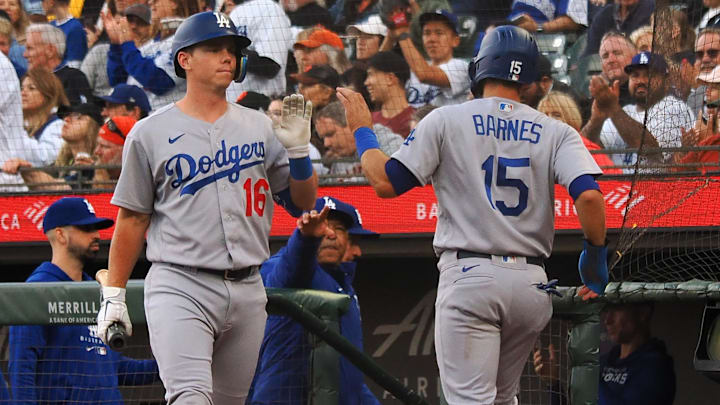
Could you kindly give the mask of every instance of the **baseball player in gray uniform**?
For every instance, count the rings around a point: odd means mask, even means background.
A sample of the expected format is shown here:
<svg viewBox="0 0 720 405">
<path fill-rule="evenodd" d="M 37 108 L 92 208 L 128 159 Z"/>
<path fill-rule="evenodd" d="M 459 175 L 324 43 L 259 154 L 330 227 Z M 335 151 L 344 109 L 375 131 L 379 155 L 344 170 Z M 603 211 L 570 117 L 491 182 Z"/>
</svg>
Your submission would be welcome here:
<svg viewBox="0 0 720 405">
<path fill-rule="evenodd" d="M 538 53 L 534 38 L 523 29 L 504 25 L 486 36 L 469 69 L 476 100 L 436 109 L 423 119 L 391 159 L 378 149 L 375 136 L 370 129 L 371 117 L 361 95 L 346 89 L 338 89 L 338 96 L 345 106 L 348 124 L 353 130 L 364 173 L 380 197 L 391 198 L 431 181 L 439 204 L 438 222 L 434 240 L 440 274 L 435 316 L 435 347 L 443 391 L 449 404 L 515 404 L 521 374 L 538 335 L 552 316 L 552 283 L 548 283 L 543 262 L 551 254 L 554 228 L 554 186 L 556 182 L 568 188 L 573 198 L 586 239 L 579 263 L 580 276 L 585 284 L 580 293 L 584 299 L 602 294 L 607 281 L 604 201 L 594 177 L 601 172 L 574 129 L 521 103 L 519 96 L 522 86 L 531 84 L 536 78 L 535 63 Z"/>
<path fill-rule="evenodd" d="M 120 207 L 110 249 L 108 282 L 103 288 L 103 299 L 98 316 L 98 335 L 106 342 L 108 327 L 118 321 L 131 335 L 132 329 L 125 302 L 125 286 L 143 246 L 144 237 L 147 230 L 147 259 L 153 263 L 145 282 L 144 302 L 152 351 L 157 361 L 169 404 L 244 404 L 256 365 L 266 319 L 265 305 L 267 300 L 258 268 L 269 256 L 268 238 L 273 212 L 272 197 L 296 216 L 315 205 L 317 181 L 309 156 L 311 104 L 298 95 L 285 98 L 280 126 L 273 128 L 270 119 L 263 114 L 225 101 L 225 90 L 232 80 L 242 80 L 246 62 L 241 51 L 251 42 L 239 34 L 227 16 L 220 13 L 205 12 L 192 15 L 180 25 L 174 37 L 173 55 L 177 76 L 187 78 L 187 93 L 183 99 L 165 107 L 135 125 L 125 144 L 122 172 L 111 202 Z"/>
</svg>

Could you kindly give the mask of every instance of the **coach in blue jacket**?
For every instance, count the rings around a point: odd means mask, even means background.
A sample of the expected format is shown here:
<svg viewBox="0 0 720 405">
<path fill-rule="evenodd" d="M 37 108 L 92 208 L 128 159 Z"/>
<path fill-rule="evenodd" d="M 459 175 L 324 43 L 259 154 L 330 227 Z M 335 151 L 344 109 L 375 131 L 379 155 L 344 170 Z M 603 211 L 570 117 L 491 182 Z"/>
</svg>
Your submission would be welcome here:
<svg viewBox="0 0 720 405">
<path fill-rule="evenodd" d="M 351 240 L 361 237 L 376 237 L 376 233 L 363 229 L 358 211 L 350 205 L 331 197 L 321 197 L 316 201 L 315 212 L 303 215 L 298 221 L 298 227 L 289 239 L 288 244 L 264 263 L 261 268 L 261 274 L 266 287 L 313 289 L 348 295 L 352 301 L 347 313 L 340 319 L 340 333 L 359 349 L 363 351 L 361 316 L 357 297 L 352 284 L 355 276 L 356 264 L 354 260 L 362 254 L 358 245 Z M 246 403 L 251 405 L 270 404 L 298 405 L 307 403 L 309 388 L 309 344 L 306 330 L 289 317 L 272 315 L 268 319 L 255 379 Z M 364 382 L 362 373 L 342 356 L 340 362 L 340 380 L 339 405 L 374 405 L 379 403 Z"/>
<path fill-rule="evenodd" d="M 58 326 L 10 326 L 9 339 L 10 350 L 9 375 L 13 403 L 20 404 L 54 403 L 73 404 L 123 404 L 123 398 L 118 388 L 119 385 L 144 385 L 155 381 L 158 376 L 157 366 L 154 360 L 133 360 L 122 356 L 105 346 L 96 334 L 96 325 L 80 325 Z M 43 221 L 43 229 L 52 247 L 52 261 L 43 263 L 32 273 L 27 282 L 89 281 L 93 279 L 82 270 L 85 265 L 91 263 L 99 249 L 99 230 L 113 226 L 113 220 L 96 217 L 92 206 L 85 198 L 61 198 L 48 208 Z"/>
</svg>

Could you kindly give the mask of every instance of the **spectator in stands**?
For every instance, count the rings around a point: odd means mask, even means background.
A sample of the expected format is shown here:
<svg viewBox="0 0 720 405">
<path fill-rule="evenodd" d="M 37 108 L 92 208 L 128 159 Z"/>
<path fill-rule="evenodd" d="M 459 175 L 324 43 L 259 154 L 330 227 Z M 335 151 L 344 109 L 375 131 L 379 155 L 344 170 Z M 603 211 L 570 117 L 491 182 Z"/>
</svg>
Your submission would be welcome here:
<svg viewBox="0 0 720 405">
<path fill-rule="evenodd" d="M 73 189 L 83 187 L 83 180 L 88 180 L 92 178 L 93 174 L 92 170 L 85 167 L 66 169 L 60 167 L 75 166 L 78 161 L 84 162 L 82 166 L 88 165 L 86 159 L 91 156 L 96 146 L 96 141 L 99 129 L 103 122 L 99 107 L 93 104 L 79 104 L 70 106 L 61 106 L 56 114 L 65 121 L 62 130 L 63 143 L 54 164 L 58 168 L 52 173 L 59 173 L 54 177 L 64 179 Z M 12 174 L 18 172 L 20 168 L 31 168 L 37 166 L 23 159 L 11 159 L 3 166 L 4 170 Z M 32 170 L 28 171 L 24 170 L 20 173 L 28 185 L 33 182 L 36 171 Z"/>
<path fill-rule="evenodd" d="M 283 95 L 287 87 L 285 75 L 288 54 L 286 46 L 292 42 L 293 38 L 289 19 L 279 4 L 273 0 L 246 0 L 234 8 L 230 17 L 240 33 L 251 39 L 251 45 L 242 51 L 248 57 L 247 68 L 247 78 L 240 83 L 232 82 L 227 91 L 227 101 L 235 101 L 241 92 L 252 91 L 269 96 Z"/>
<path fill-rule="evenodd" d="M 639 52 L 652 52 L 653 34 L 654 36 L 653 28 L 649 25 L 645 25 L 633 31 L 629 37 L 636 47 Z"/>
<path fill-rule="evenodd" d="M 162 2 L 154 1 L 151 5 L 152 25 L 160 29 L 154 34 L 152 40 L 138 47 L 134 41 L 138 38 L 131 31 L 127 17 L 121 16 L 113 17 L 106 13 L 102 15 L 102 21 L 111 43 L 108 55 L 108 76 L 111 87 L 121 83 L 137 85 L 145 90 L 153 110 L 179 100 L 185 94 L 186 82 L 177 77 L 172 60 L 172 43 L 175 31 L 183 19 L 199 11 L 198 3 L 194 0 L 170 0 Z"/>
<path fill-rule="evenodd" d="M 382 22 L 378 15 L 371 15 L 365 22 L 355 25 L 348 26 L 346 33 L 356 39 L 356 44 L 355 48 L 356 52 L 355 56 L 356 60 L 367 60 L 379 52 L 380 46 L 384 40 L 388 33 L 388 29 Z"/>
<path fill-rule="evenodd" d="M 573 97 L 565 93 L 558 91 L 552 91 L 539 101 L 537 108 L 538 111 L 567 124 L 580 133 L 582 126 L 582 120 L 580 110 Z M 622 174 L 622 170 L 618 169 L 608 169 L 607 166 L 614 166 L 614 162 L 605 154 L 592 154 L 593 158 L 606 174 Z M 583 136 L 580 136 L 586 148 L 591 151 L 596 150 L 600 150 L 603 148 Z"/>
<path fill-rule="evenodd" d="M 105 190 L 113 189 L 120 175 L 124 142 L 128 134 L 136 122 L 134 118 L 123 116 L 118 116 L 107 120 L 99 130 L 93 156 L 76 156 L 73 164 L 78 167 L 85 166 L 100 165 L 117 166 L 113 168 L 88 168 L 82 171 L 88 178 L 93 177 L 89 185 L 82 184 L 80 187 Z M 47 173 L 39 170 L 23 171 L 22 176 L 25 182 L 32 191 L 47 191 L 70 190 L 78 188 L 77 184 L 70 183 L 64 178 L 56 178 Z M 93 170 L 92 176 L 88 174 Z"/>
<path fill-rule="evenodd" d="M 122 385 L 143 385 L 152 383 L 159 376 L 155 360 L 135 360 L 122 356 L 105 346 L 97 335 L 95 325 L 29 325 L 25 326 L 11 326 L 9 332 L 9 374 L 13 400 L 17 403 L 61 403 L 70 400 L 77 403 L 123 403 L 123 397 L 118 387 Z M 97 217 L 91 204 L 84 198 L 62 198 L 49 206 L 43 220 L 43 230 L 52 248 L 52 260 L 39 265 L 25 282 L 60 282 L 89 281 L 93 279 L 86 271 L 96 257 L 99 250 L 99 230 L 111 227 L 114 222 L 110 219 Z"/>
<path fill-rule="evenodd" d="M 19 176 L 5 172 L 4 168 L 7 160 L 14 154 L 25 149 L 22 141 L 27 135 L 23 128 L 23 119 L 21 98 L 20 83 L 16 75 L 13 73 L 14 69 L 8 57 L 0 51 L 0 70 L 3 74 L 3 91 L 0 91 L 0 166 L 4 170 L 0 170 L 0 184 L 21 184 L 22 180 Z M 2 191 L 23 191 L 21 187 L 2 187 Z"/>
<path fill-rule="evenodd" d="M 405 85 L 410 75 L 410 69 L 403 57 L 394 52 L 379 52 L 369 60 L 369 66 L 367 72 L 367 78 L 364 83 L 368 90 L 372 101 L 379 110 L 372 113 L 373 122 L 389 127 L 394 133 L 406 138 L 410 132 L 409 121 L 415 109 L 408 104 L 405 93 Z"/>
<path fill-rule="evenodd" d="M 702 17 L 700 21 L 697 26 L 697 31 L 699 32 L 706 27 L 714 25 L 718 21 L 720 14 L 720 0 L 703 0 L 702 3 L 704 7 L 709 8 Z"/>
<path fill-rule="evenodd" d="M 434 12 L 423 13 L 420 18 L 422 32 L 423 48 L 430 58 L 427 62 L 410 39 L 408 27 L 393 28 L 393 37 L 397 39 L 404 57 L 411 69 L 411 76 L 406 85 L 407 95 L 409 104 L 416 108 L 428 103 L 439 106 L 465 102 L 471 85 L 467 72 L 467 62 L 453 57 L 453 49 L 458 46 L 460 40 L 457 29 L 457 19 L 455 15 L 446 10 L 438 10 Z"/>
<path fill-rule="evenodd" d="M 667 6 L 655 12 L 652 19 L 652 25 L 655 33 L 654 48 L 653 52 L 663 55 L 669 62 L 678 63 L 684 58 L 691 58 L 696 37 L 695 31 L 690 25 L 687 14 L 684 9 L 672 6 Z"/>
<path fill-rule="evenodd" d="M 344 73 L 351 65 L 344 52 L 344 45 L 340 37 L 336 33 L 323 28 L 312 31 L 306 39 L 302 40 L 296 41 L 292 48 L 296 51 L 296 59 L 299 57 L 298 65 L 302 64 L 304 68 L 317 65 L 326 64 L 330 66 L 340 74 Z"/>
<path fill-rule="evenodd" d="M 617 83 L 608 91 L 599 92 L 595 102 L 598 116 L 606 117 L 599 133 L 583 134 L 596 143 L 600 142 L 605 148 L 638 148 L 642 144 L 646 147 L 680 147 L 682 138 L 681 128 L 688 129 L 692 127 L 694 120 L 686 104 L 668 93 L 667 77 L 668 73 L 667 63 L 661 55 L 646 52 L 637 54 L 625 69 L 630 77 L 629 84 L 630 92 L 636 103 L 624 107 L 620 106 L 618 99 L 619 88 Z M 612 158 L 616 165 L 634 165 L 637 159 L 637 153 L 626 153 L 624 154 L 613 154 Z M 647 154 L 646 159 L 661 161 L 670 158 L 671 154 Z M 599 79 L 595 77 L 591 83 L 593 87 Z M 632 168 L 625 171 L 632 172 Z"/>
<path fill-rule="evenodd" d="M 292 75 L 299 84 L 299 92 L 303 95 L 306 100 L 310 100 L 313 104 L 314 113 L 320 110 L 330 103 L 336 100 L 335 89 L 340 84 L 338 72 L 329 65 L 321 64 L 319 65 L 314 65 L 304 73 L 296 74 Z"/>
<path fill-rule="evenodd" d="M 608 352 L 600 356 L 599 405 L 638 404 L 671 405 L 675 399 L 676 381 L 672 356 L 668 354 L 664 343 L 651 335 L 650 324 L 654 308 L 652 302 L 608 304 L 601 313 L 601 319 L 605 326 L 609 340 L 615 344 Z M 558 365 L 555 360 L 554 349 L 551 344 L 549 359 L 545 359 L 540 349 L 536 350 L 533 357 L 535 372 L 547 383 L 553 384 L 551 405 L 563 405 L 567 403 L 567 399 L 560 387 L 558 376 Z"/>
<path fill-rule="evenodd" d="M 651 15 L 655 7 L 655 0 L 619 0 L 614 3 L 606 5 L 592 21 L 588 32 L 587 43 L 584 54 L 589 55 L 597 53 L 600 48 L 602 37 L 609 31 L 616 30 L 628 36 L 635 30 L 640 27 L 649 24 Z"/>
<path fill-rule="evenodd" d="M 304 72 L 312 65 L 305 66 L 303 60 L 305 56 L 305 47 L 298 47 L 290 46 L 289 51 L 291 55 L 288 59 L 288 67 L 286 71 L 286 75 L 288 80 L 288 94 L 295 90 L 290 91 L 291 87 L 291 84 L 294 84 L 294 80 L 291 76 L 293 73 Z M 295 42 L 303 41 L 308 39 L 311 33 L 322 28 L 323 27 L 310 27 L 298 32 L 295 39 Z"/>
<path fill-rule="evenodd" d="M 316 0 L 280 0 L 282 7 L 289 18 L 292 26 L 297 27 L 309 27 L 319 25 L 326 27 L 333 27 L 333 20 L 327 9 L 316 2 Z"/>
<path fill-rule="evenodd" d="M 287 245 L 263 264 L 260 272 L 266 287 L 311 289 L 348 295 L 352 301 L 347 312 L 340 319 L 340 333 L 358 349 L 363 350 L 361 314 L 357 296 L 352 285 L 356 272 L 356 262 L 347 260 L 361 255 L 360 249 L 352 250 L 353 243 L 351 238 L 376 237 L 377 234 L 363 228 L 359 212 L 352 206 L 334 198 L 325 196 L 318 199 L 313 212 L 304 214 L 297 222 L 297 228 L 290 238 Z M 310 367 L 308 334 L 301 325 L 286 316 L 269 315 L 255 378 L 249 394 L 247 404 L 254 405 L 273 403 L 294 404 L 303 404 L 310 395 L 309 379 Z M 337 403 L 349 405 L 380 405 L 378 401 L 365 384 L 363 374 L 343 356 L 339 358 L 339 389 Z"/>
<path fill-rule="evenodd" d="M 692 70 L 688 65 L 684 65 L 691 80 L 699 74 L 710 73 L 718 65 L 720 65 L 720 28 L 716 27 L 707 27 L 700 32 L 695 43 L 695 62 Z M 697 115 L 703 105 L 705 97 L 705 86 L 701 84 L 696 88 L 691 91 L 687 101 L 689 107 L 695 116 Z"/>
<path fill-rule="evenodd" d="M 144 91 L 137 86 L 125 84 L 118 84 L 109 95 L 100 97 L 105 103 L 101 113 L 104 118 L 111 118 L 119 116 L 128 116 L 133 118 L 139 120 L 147 116 L 151 110 L 149 102 Z"/>
<path fill-rule="evenodd" d="M 0 10 L 7 12 L 13 27 L 13 35 L 19 45 L 24 46 L 26 42 L 26 29 L 30 24 L 30 20 L 25 11 L 21 0 L 0 0 Z"/>
<path fill-rule="evenodd" d="M 50 22 L 50 24 L 61 29 L 65 35 L 66 42 L 65 45 L 65 52 L 63 56 L 62 63 L 74 68 L 79 68 L 88 50 L 87 37 L 82 22 L 71 15 L 69 9 L 70 0 L 43 0 L 43 5 L 46 15 L 54 15 L 55 19 Z"/>
<path fill-rule="evenodd" d="M 543 55 L 539 55 L 536 64 L 537 76 L 537 80 L 530 84 L 520 88 L 520 98 L 521 102 L 533 108 L 537 108 L 539 101 L 548 94 L 553 87 L 554 81 L 552 77 L 552 72 L 551 63 L 547 57 Z"/>
<path fill-rule="evenodd" d="M 27 30 L 27 41 L 24 55 L 27 60 L 30 69 L 37 68 L 52 69 L 56 76 L 60 79 L 68 99 L 72 104 L 84 103 L 92 100 L 92 92 L 86 77 L 81 71 L 62 63 L 62 56 L 65 51 L 65 35 L 60 29 L 49 24 L 31 24 Z"/>
<path fill-rule="evenodd" d="M 580 30 L 588 26 L 588 0 L 543 0 L 539 1 L 525 0 L 514 0 L 508 19 L 517 25 L 531 32 L 572 32 Z"/>
<path fill-rule="evenodd" d="M 313 114 L 314 123 L 318 135 L 323 142 L 326 149 L 325 157 L 330 159 L 347 158 L 357 158 L 356 147 L 354 137 L 347 123 L 344 107 L 338 100 Z M 388 128 L 379 124 L 374 124 L 372 129 L 377 135 L 381 150 L 388 155 L 392 154 L 400 147 L 404 140 L 400 135 L 394 133 Z M 353 162 L 339 161 L 333 162 L 330 167 L 330 175 L 347 175 L 360 174 L 362 169 L 359 160 Z"/>
<path fill-rule="evenodd" d="M 415 128 L 420 121 L 437 107 L 430 104 L 427 104 L 415 110 L 412 115 L 409 123 L 411 131 Z"/>
<path fill-rule="evenodd" d="M 13 36 L 13 28 L 9 20 L 4 18 L 0 18 L 0 52 L 4 53 L 10 60 L 18 77 L 23 77 L 28 69 L 27 61 L 23 56 L 25 48 L 18 43 Z"/>
</svg>

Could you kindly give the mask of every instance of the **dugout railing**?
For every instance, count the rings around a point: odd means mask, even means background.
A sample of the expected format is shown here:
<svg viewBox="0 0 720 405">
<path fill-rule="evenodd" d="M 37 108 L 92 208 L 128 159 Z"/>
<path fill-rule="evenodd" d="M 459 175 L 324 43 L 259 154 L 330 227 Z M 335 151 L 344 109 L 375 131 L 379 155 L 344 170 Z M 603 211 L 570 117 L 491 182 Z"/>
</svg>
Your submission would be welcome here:
<svg viewBox="0 0 720 405">
<path fill-rule="evenodd" d="M 560 386 L 572 404 L 597 404 L 597 382 L 599 377 L 598 356 L 600 340 L 600 325 L 599 312 L 604 302 L 662 301 L 703 301 L 720 299 L 720 283 L 694 280 L 680 283 L 610 283 L 604 297 L 591 303 L 583 302 L 576 294 L 576 287 L 565 287 L 558 289 L 564 297 L 553 297 L 554 319 L 541 336 L 544 343 L 553 342 L 565 358 L 561 360 Z M 347 296 L 320 291 L 268 289 L 268 313 L 287 315 L 298 321 L 312 336 L 311 365 L 309 404 L 334 405 L 338 403 L 338 357 L 341 353 L 357 366 L 371 380 L 406 404 L 431 404 L 430 400 L 423 398 L 389 374 L 366 354 L 359 351 L 339 334 L 338 318 L 348 309 L 349 301 Z M 93 324 L 99 304 L 99 288 L 95 282 L 74 282 L 70 283 L 0 283 L 0 325 L 50 325 Z M 128 285 L 128 304 L 133 323 L 137 327 L 139 336 L 131 338 L 131 347 L 135 345 L 135 353 L 144 353 L 149 356 L 147 341 L 143 341 L 144 310 L 143 305 L 143 281 L 134 279 Z M 550 404 L 550 388 L 532 374 L 532 362 L 529 360 L 521 386 L 521 404 Z M 162 403 L 162 387 L 157 385 L 133 391 L 122 390 L 129 397 L 126 403 L 146 404 Z M 3 346 L 3 373 L 7 373 L 7 342 Z"/>
</svg>

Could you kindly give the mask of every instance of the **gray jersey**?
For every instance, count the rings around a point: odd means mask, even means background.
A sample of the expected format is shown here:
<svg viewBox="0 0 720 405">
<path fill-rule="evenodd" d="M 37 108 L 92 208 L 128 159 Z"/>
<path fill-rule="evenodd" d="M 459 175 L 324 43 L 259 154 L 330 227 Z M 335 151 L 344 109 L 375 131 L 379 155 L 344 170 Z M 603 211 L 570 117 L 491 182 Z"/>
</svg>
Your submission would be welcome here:
<svg viewBox="0 0 720 405">
<path fill-rule="evenodd" d="M 500 98 L 486 98 L 436 109 L 424 118 L 392 157 L 403 163 L 423 185 L 432 182 L 439 206 L 438 222 L 434 240 L 434 247 L 438 255 L 445 250 L 463 250 L 500 255 L 537 256 L 548 257 L 551 252 L 554 230 L 554 186 L 556 182 L 566 187 L 579 176 L 585 174 L 600 175 L 601 171 L 583 144 L 579 134 L 569 126 L 518 102 Z"/>
<path fill-rule="evenodd" d="M 265 114 L 228 102 L 228 111 L 213 124 L 198 120 L 183 113 L 174 104 L 166 106 L 134 126 L 124 146 L 122 170 L 112 201 L 115 205 L 139 212 L 152 215 L 147 240 L 147 258 L 152 262 L 165 262 L 182 265 L 215 269 L 234 269 L 261 264 L 269 255 L 268 239 L 274 206 L 272 195 L 289 187 L 289 166 L 286 151 L 273 132 L 270 120 Z"/>
</svg>

